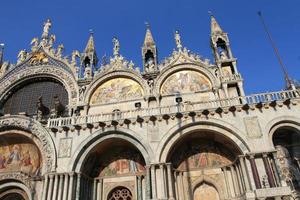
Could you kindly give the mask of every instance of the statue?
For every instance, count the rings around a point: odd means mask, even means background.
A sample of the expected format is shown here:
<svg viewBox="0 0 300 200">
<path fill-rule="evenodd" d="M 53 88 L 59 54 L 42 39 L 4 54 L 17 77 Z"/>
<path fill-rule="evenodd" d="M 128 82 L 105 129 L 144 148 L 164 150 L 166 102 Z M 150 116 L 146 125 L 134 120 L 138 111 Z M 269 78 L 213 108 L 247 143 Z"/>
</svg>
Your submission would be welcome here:
<svg viewBox="0 0 300 200">
<path fill-rule="evenodd" d="M 229 59 L 228 58 L 227 53 L 223 50 L 221 50 L 220 55 L 221 60 Z"/>
<path fill-rule="evenodd" d="M 32 51 L 38 50 L 37 49 L 37 48 L 39 44 L 39 40 L 36 36 L 35 38 L 33 38 L 30 44 L 31 46 L 32 44 L 32 49 L 31 47 Z"/>
<path fill-rule="evenodd" d="M 49 108 L 48 108 L 45 106 L 44 105 L 42 101 L 42 97 L 41 95 L 38 99 L 37 106 L 37 119 L 38 121 L 42 121 L 45 116 L 49 114 Z"/>
<path fill-rule="evenodd" d="M 155 65 L 154 61 L 152 57 L 150 57 L 145 64 L 145 71 L 147 72 L 151 72 L 155 71 Z"/>
<path fill-rule="evenodd" d="M 176 30 L 175 33 L 175 40 L 177 49 L 181 50 L 183 46 L 182 45 L 181 38 L 178 30 Z"/>
<path fill-rule="evenodd" d="M 115 36 L 112 41 L 113 41 L 114 46 L 113 51 L 113 55 L 115 56 L 119 56 L 119 54 L 120 46 L 119 41 Z"/>
<path fill-rule="evenodd" d="M 50 37 L 48 45 L 48 48 L 52 48 L 54 43 L 56 39 L 56 37 L 53 33 Z"/>
<path fill-rule="evenodd" d="M 62 53 L 64 48 L 64 45 L 62 44 L 60 44 L 57 49 L 56 55 L 59 59 L 60 58 L 62 57 Z"/>
<path fill-rule="evenodd" d="M 52 24 L 50 19 L 46 19 L 48 20 L 44 23 L 43 33 L 42 36 L 43 39 L 47 39 L 48 37 L 49 31 L 51 27 Z"/>
<path fill-rule="evenodd" d="M 3 62 L 2 66 L 0 66 L 1 67 L 0 70 L 0 77 L 1 77 L 5 74 L 6 70 L 7 72 L 10 66 L 10 63 L 8 62 Z"/>
<path fill-rule="evenodd" d="M 76 64 L 76 58 L 79 58 L 80 56 L 80 52 L 78 50 L 74 50 L 72 53 L 71 61 L 71 65 L 75 66 Z"/>
<path fill-rule="evenodd" d="M 26 60 L 27 55 L 27 51 L 24 49 L 20 51 L 17 57 L 18 57 L 18 59 L 17 64 L 18 64 Z"/>
<path fill-rule="evenodd" d="M 58 96 L 56 94 L 54 97 L 54 107 L 55 108 L 51 109 L 51 118 L 53 118 L 62 117 L 64 114 L 65 110 L 65 106 L 62 105 L 60 101 Z"/>
</svg>

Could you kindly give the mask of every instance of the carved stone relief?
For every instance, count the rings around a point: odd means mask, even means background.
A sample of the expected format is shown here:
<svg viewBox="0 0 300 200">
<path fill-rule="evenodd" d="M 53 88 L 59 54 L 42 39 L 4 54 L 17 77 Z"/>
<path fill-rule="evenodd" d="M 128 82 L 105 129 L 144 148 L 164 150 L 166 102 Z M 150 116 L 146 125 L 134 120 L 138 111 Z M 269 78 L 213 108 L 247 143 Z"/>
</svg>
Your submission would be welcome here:
<svg viewBox="0 0 300 200">
<path fill-rule="evenodd" d="M 262 136 L 261 128 L 257 117 L 246 117 L 245 119 L 244 117 L 244 122 L 248 135 L 249 138 L 258 138 Z"/>
</svg>

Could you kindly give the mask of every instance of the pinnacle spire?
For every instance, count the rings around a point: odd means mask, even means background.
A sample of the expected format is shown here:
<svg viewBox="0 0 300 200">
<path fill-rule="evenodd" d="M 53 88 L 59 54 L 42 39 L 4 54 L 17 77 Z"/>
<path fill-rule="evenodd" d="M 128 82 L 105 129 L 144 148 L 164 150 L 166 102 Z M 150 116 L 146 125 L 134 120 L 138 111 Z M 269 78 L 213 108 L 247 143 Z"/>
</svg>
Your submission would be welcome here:
<svg viewBox="0 0 300 200">
<path fill-rule="evenodd" d="M 144 41 L 144 45 L 155 45 L 155 41 L 154 40 L 151 32 L 149 23 L 146 22 L 146 33 Z"/>
<path fill-rule="evenodd" d="M 212 35 L 217 34 L 223 33 L 223 31 L 220 26 L 211 12 L 210 11 L 211 23 L 211 33 Z"/>
<path fill-rule="evenodd" d="M 90 30 L 90 36 L 89 38 L 85 49 L 85 53 L 94 52 L 95 52 L 95 45 L 94 41 L 93 32 L 94 31 Z"/>
</svg>

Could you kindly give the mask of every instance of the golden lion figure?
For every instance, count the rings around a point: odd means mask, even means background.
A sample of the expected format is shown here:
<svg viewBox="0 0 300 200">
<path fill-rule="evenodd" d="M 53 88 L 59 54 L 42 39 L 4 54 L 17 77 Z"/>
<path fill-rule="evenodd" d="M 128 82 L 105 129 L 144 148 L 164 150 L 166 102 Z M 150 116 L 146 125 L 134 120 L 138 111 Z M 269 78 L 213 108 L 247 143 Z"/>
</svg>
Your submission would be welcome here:
<svg viewBox="0 0 300 200">
<path fill-rule="evenodd" d="M 48 59 L 45 54 L 44 52 L 41 52 L 34 54 L 32 58 L 31 59 L 30 64 L 43 64 L 48 63 Z"/>
</svg>

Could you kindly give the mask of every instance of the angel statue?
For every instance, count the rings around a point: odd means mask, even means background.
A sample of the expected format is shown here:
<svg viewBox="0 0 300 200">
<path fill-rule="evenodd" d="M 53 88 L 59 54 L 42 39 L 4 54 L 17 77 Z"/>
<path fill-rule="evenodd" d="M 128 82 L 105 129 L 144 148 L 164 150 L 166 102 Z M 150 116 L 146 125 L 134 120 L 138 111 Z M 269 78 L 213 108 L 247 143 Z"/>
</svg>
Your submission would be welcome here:
<svg viewBox="0 0 300 200">
<path fill-rule="evenodd" d="M 176 30 L 175 33 L 175 40 L 177 49 L 180 49 L 178 50 L 182 49 L 183 45 L 182 47 L 181 37 L 178 30 Z"/>
<path fill-rule="evenodd" d="M 80 52 L 78 50 L 74 50 L 72 53 L 71 61 L 71 65 L 75 66 L 76 64 L 76 58 L 79 58 L 80 56 Z"/>
<path fill-rule="evenodd" d="M 26 57 L 27 57 L 27 53 L 25 49 L 24 49 L 20 51 L 17 57 L 18 57 L 17 65 L 18 64 L 22 62 L 25 61 Z"/>
<path fill-rule="evenodd" d="M 33 51 L 36 51 L 39 45 L 39 38 L 36 37 L 32 39 L 30 43 L 31 47 L 32 52 Z"/>
<path fill-rule="evenodd" d="M 115 36 L 112 41 L 114 45 L 113 51 L 113 55 L 116 56 L 120 55 L 119 54 L 120 46 L 119 41 Z"/>
<path fill-rule="evenodd" d="M 56 55 L 59 59 L 60 58 L 62 57 L 62 53 L 64 48 L 64 45 L 62 44 L 60 44 L 57 49 Z"/>
<path fill-rule="evenodd" d="M 52 48 L 54 43 L 56 39 L 56 37 L 53 33 L 51 36 L 50 34 L 50 37 L 48 45 L 49 48 Z"/>
<path fill-rule="evenodd" d="M 48 19 L 47 20 L 44 24 L 43 32 L 42 37 L 43 39 L 47 39 L 48 37 L 49 31 L 52 25 L 51 21 L 52 20 Z"/>
</svg>

